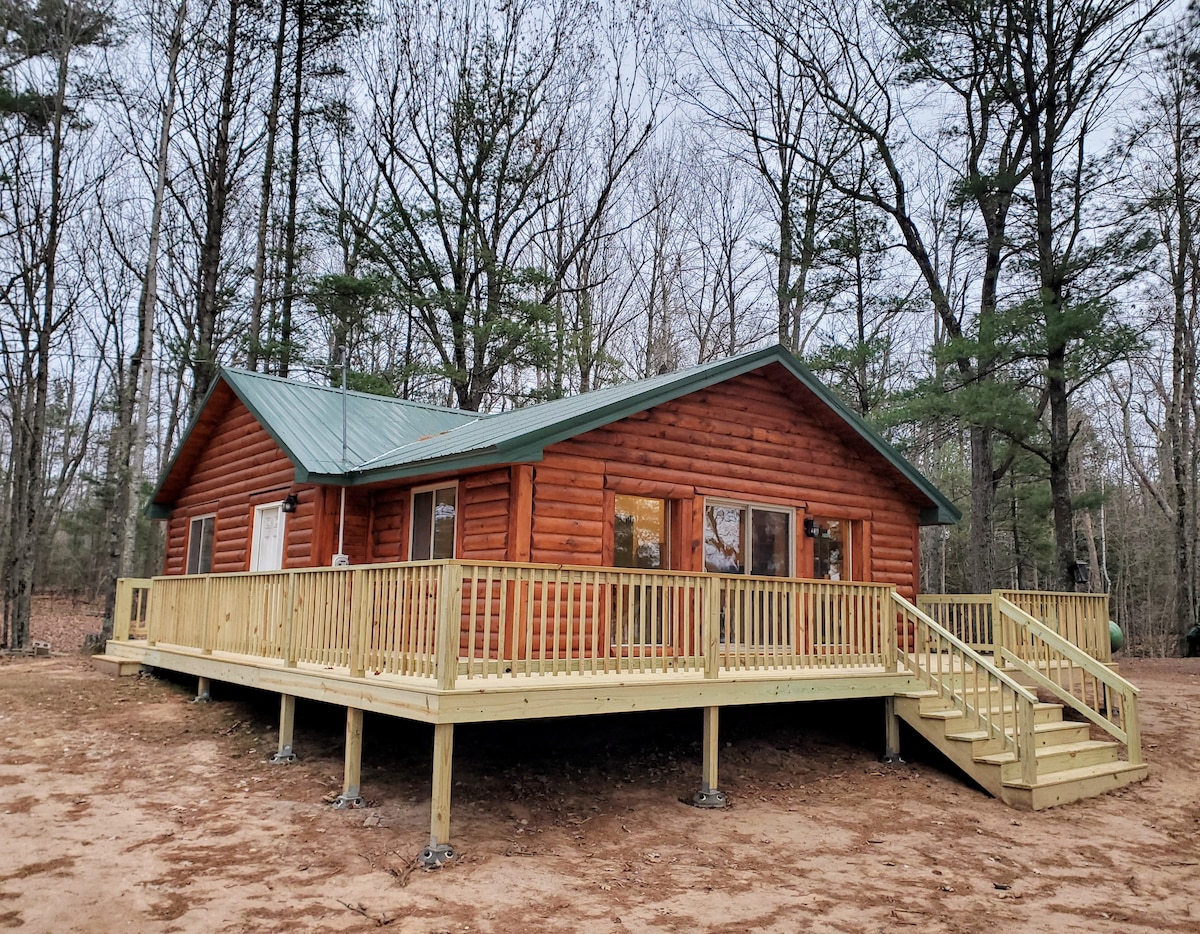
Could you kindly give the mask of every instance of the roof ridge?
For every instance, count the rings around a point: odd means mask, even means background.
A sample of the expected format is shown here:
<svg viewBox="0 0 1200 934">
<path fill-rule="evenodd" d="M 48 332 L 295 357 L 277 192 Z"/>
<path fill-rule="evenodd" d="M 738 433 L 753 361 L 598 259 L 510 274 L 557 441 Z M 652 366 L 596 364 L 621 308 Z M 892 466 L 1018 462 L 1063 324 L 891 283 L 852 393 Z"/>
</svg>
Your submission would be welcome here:
<svg viewBox="0 0 1200 934">
<path fill-rule="evenodd" d="M 346 389 L 347 394 L 360 398 L 399 405 L 416 407 L 438 412 L 473 417 L 485 417 L 484 413 L 473 412 L 453 407 L 436 405 L 436 404 L 350 389 Z M 285 384 L 294 387 L 340 394 L 344 390 L 339 386 L 332 386 L 306 382 L 292 378 L 257 372 L 240 367 L 222 366 L 220 372 L 239 376 Z"/>
</svg>

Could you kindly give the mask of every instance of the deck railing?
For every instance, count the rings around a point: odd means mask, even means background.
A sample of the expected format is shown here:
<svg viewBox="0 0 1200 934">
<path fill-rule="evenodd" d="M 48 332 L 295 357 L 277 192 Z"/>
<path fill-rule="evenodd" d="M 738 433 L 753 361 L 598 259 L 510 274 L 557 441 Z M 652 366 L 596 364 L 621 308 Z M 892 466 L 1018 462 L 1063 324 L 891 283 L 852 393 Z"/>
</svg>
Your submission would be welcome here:
<svg viewBox="0 0 1200 934">
<path fill-rule="evenodd" d="M 1142 756 L 1136 687 L 1093 657 L 1052 630 L 1012 601 L 1002 597 L 997 602 L 998 622 L 1001 632 L 999 660 L 1023 673 L 1026 677 L 1089 720 L 1125 746 L 1128 762 L 1141 765 Z"/>
<path fill-rule="evenodd" d="M 964 716 L 963 723 L 983 731 L 1005 751 L 1013 754 L 1020 765 L 1021 780 L 1029 784 L 1036 782 L 1036 758 L 1035 695 L 949 630 L 920 609 L 894 593 L 892 599 L 900 619 L 900 631 L 910 635 L 901 640 L 900 662 Z"/>
<path fill-rule="evenodd" d="M 145 638 L 148 601 L 151 584 L 150 579 L 134 578 L 122 578 L 117 581 L 114 603 L 113 638 L 120 641 Z"/>
<path fill-rule="evenodd" d="M 205 653 L 223 652 L 347 670 L 353 675 L 369 673 L 436 679 L 439 688 L 453 688 L 458 680 L 544 675 L 688 673 L 715 678 L 719 673 L 814 668 L 895 667 L 895 615 L 885 611 L 892 591 L 889 585 L 706 574 L 524 564 L 442 561 L 353 567 L 155 578 L 150 593 L 148 641 L 189 647 Z"/>
<path fill-rule="evenodd" d="M 1031 591 L 997 590 L 990 594 L 972 595 L 922 594 L 915 603 L 924 612 L 977 651 L 994 654 L 1002 647 L 996 640 L 1000 630 L 995 627 L 999 601 L 1008 600 L 1095 659 L 1104 663 L 1111 662 L 1108 597 L 1102 594 Z M 1016 652 L 1020 648 L 1009 645 L 1009 649 Z"/>
</svg>

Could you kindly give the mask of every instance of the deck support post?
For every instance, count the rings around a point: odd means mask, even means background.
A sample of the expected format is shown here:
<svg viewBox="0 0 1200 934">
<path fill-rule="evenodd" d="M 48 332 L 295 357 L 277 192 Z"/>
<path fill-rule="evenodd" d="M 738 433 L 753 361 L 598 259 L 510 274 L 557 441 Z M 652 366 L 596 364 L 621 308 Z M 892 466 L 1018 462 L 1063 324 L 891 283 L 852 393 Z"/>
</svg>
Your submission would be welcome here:
<svg viewBox="0 0 1200 934">
<path fill-rule="evenodd" d="M 703 707 L 702 778 L 701 790 L 693 797 L 692 802 L 695 806 L 703 808 L 724 808 L 727 804 L 726 795 L 718 788 L 719 720 L 719 706 Z"/>
<path fill-rule="evenodd" d="M 334 809 L 349 809 L 363 807 L 363 800 L 360 794 L 361 765 L 363 723 L 363 710 L 355 708 L 347 707 L 347 716 L 343 791 L 333 803 Z"/>
<path fill-rule="evenodd" d="M 192 703 L 206 703 L 211 701 L 211 684 L 209 678 L 200 676 L 198 680 L 197 694 Z"/>
<path fill-rule="evenodd" d="M 430 834 L 430 843 L 419 855 L 419 861 L 425 868 L 437 868 L 455 857 L 455 852 L 449 842 L 453 744 L 454 725 L 450 723 L 439 723 L 434 725 L 434 734 Z"/>
<path fill-rule="evenodd" d="M 884 701 L 885 725 L 885 749 L 880 761 L 886 764 L 902 764 L 903 760 L 900 754 L 900 721 L 896 711 L 896 701 L 894 697 L 886 697 Z"/>
<path fill-rule="evenodd" d="M 294 695 L 281 694 L 279 737 L 278 750 L 270 760 L 271 764 L 287 764 L 294 763 L 297 758 L 293 750 L 294 734 L 295 706 L 296 699 Z"/>
</svg>

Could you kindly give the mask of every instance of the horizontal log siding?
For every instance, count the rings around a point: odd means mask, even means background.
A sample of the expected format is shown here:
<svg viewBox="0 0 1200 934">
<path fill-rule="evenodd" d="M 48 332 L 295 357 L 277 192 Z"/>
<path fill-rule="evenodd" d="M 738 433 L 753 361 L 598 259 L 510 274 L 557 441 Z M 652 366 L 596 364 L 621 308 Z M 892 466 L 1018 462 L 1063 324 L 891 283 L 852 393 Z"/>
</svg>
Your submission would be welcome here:
<svg viewBox="0 0 1200 934">
<path fill-rule="evenodd" d="M 509 467 L 503 467 L 466 476 L 459 481 L 458 501 L 459 513 L 457 557 L 481 561 L 501 561 L 507 559 L 507 535 L 509 524 Z M 380 487 L 372 494 L 371 541 L 371 562 L 408 561 L 411 540 L 409 512 L 411 508 L 412 486 L 398 487 Z M 424 488 L 430 484 L 422 482 L 416 485 Z"/>
<path fill-rule="evenodd" d="M 535 466 L 532 562 L 601 565 L 604 539 L 611 517 L 605 514 L 605 475 L 695 487 L 700 495 L 800 506 L 804 515 L 869 521 L 869 572 L 858 569 L 854 576 L 894 585 L 907 597 L 916 593 L 918 568 L 915 535 L 922 503 L 896 471 L 788 375 L 765 371 L 745 375 L 546 448 L 545 461 Z M 811 548 L 798 529 L 797 570 L 800 577 L 811 575 Z M 688 569 L 701 570 L 702 555 L 697 551 L 677 561 Z"/>
<path fill-rule="evenodd" d="M 234 399 L 194 462 L 194 466 L 176 498 L 172 517 L 168 520 L 165 574 L 182 574 L 185 570 L 190 519 L 209 514 L 216 514 L 212 572 L 218 573 L 244 571 L 249 567 L 250 524 L 253 506 L 285 497 L 291 491 L 295 467 L 240 400 Z M 297 511 L 286 518 L 285 567 L 302 567 L 311 564 L 315 496 L 312 488 L 299 490 Z"/>
<path fill-rule="evenodd" d="M 459 557 L 469 560 L 484 561 L 502 561 L 507 559 L 509 519 L 510 468 L 504 467 L 465 477 L 459 484 Z"/>
</svg>

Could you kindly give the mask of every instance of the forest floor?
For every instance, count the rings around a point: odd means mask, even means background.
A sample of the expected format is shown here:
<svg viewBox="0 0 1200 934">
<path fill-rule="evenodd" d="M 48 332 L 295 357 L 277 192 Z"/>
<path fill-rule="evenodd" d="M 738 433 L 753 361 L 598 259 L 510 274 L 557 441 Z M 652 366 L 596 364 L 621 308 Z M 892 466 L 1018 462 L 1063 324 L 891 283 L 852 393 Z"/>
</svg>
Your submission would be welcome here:
<svg viewBox="0 0 1200 934">
<path fill-rule="evenodd" d="M 414 869 L 413 858 L 427 841 L 432 728 L 367 715 L 363 775 L 364 810 L 335 812 L 322 799 L 340 790 L 343 713 L 322 704 L 297 704 L 297 764 L 271 767 L 279 700 L 257 692 L 215 684 L 213 704 L 192 705 L 195 681 L 147 676 L 113 679 L 96 672 L 82 655 L 0 659 L 0 930 L 182 932 L 365 931 L 383 927 L 396 932 L 676 931 L 1193 932 L 1200 930 L 1200 659 L 1122 660 L 1122 671 L 1141 687 L 1149 779 L 1122 792 L 1039 813 L 1015 811 L 965 783 L 907 731 L 904 766 L 877 764 L 883 717 L 878 702 L 794 705 L 726 711 L 722 719 L 722 783 L 732 807 L 704 812 L 684 804 L 698 785 L 701 727 L 699 714 L 648 714 L 457 728 L 452 838 L 461 857 L 438 872 Z M 62 650 L 97 625 L 87 610 L 43 604 L 32 634 Z"/>
</svg>

